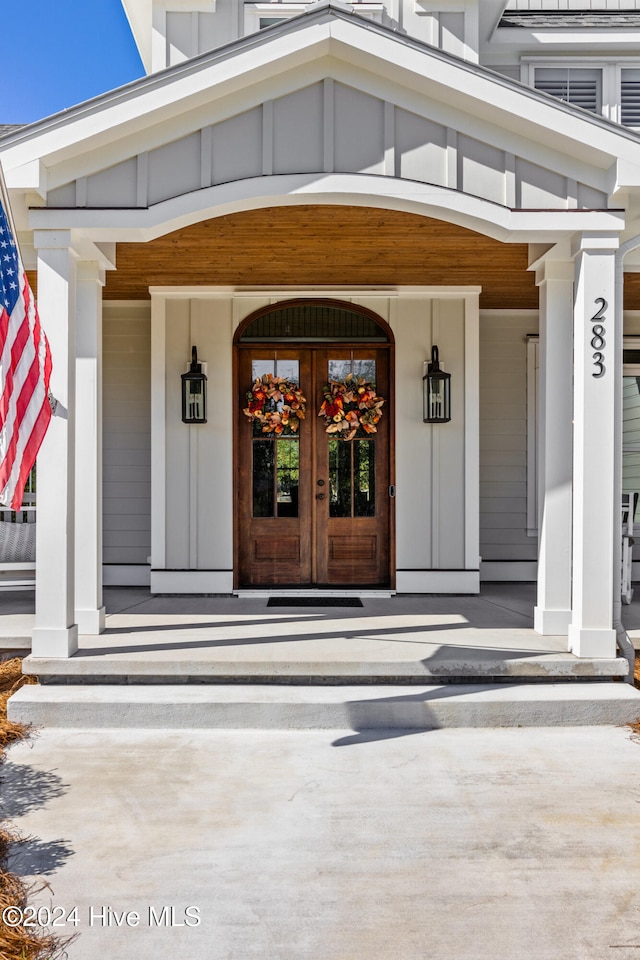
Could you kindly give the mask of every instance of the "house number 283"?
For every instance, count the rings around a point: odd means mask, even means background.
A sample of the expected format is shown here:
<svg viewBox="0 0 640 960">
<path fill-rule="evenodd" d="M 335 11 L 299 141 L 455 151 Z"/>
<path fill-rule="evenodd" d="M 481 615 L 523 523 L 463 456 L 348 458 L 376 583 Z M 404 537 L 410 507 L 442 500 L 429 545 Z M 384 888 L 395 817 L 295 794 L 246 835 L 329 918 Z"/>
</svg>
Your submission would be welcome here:
<svg viewBox="0 0 640 960">
<path fill-rule="evenodd" d="M 597 379 L 603 377 L 605 373 L 604 355 L 602 351 L 606 343 L 604 335 L 605 333 L 605 314 L 608 304 L 606 300 L 600 297 L 595 299 L 595 303 L 600 305 L 599 308 L 590 320 L 592 337 L 590 343 L 594 351 L 593 356 L 593 361 L 596 372 L 592 373 L 593 378 Z"/>
</svg>

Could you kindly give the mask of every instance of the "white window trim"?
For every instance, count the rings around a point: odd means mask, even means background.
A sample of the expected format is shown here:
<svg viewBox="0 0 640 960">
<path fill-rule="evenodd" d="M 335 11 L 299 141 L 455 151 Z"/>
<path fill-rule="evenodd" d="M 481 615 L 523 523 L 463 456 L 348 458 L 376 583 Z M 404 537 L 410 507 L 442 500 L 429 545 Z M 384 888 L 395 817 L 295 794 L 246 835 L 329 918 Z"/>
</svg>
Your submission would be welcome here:
<svg viewBox="0 0 640 960">
<path fill-rule="evenodd" d="M 267 2 L 244 2 L 244 25 L 245 35 L 260 31 L 260 19 L 267 17 L 284 21 L 305 11 L 309 6 L 311 2 L 281 2 L 281 0 L 267 0 Z M 354 9 L 360 15 L 381 23 L 384 6 L 382 2 L 363 2 L 363 0 L 353 0 Z"/>
<path fill-rule="evenodd" d="M 298 14 L 302 13 L 306 10 L 307 4 L 303 3 L 244 3 L 244 23 L 245 35 L 260 31 L 260 19 L 264 17 L 276 18 L 283 21 Z"/>
</svg>

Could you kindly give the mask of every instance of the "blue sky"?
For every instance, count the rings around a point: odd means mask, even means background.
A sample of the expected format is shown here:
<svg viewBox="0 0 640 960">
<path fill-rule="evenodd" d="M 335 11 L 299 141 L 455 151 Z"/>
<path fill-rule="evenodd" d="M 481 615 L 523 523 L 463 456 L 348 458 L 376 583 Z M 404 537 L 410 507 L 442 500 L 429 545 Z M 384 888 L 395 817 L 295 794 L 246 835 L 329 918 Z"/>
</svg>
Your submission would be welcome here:
<svg viewBox="0 0 640 960">
<path fill-rule="evenodd" d="M 29 123 L 88 99 L 143 75 L 144 71 L 120 0 L 0 0 L 0 46 L 3 62 L 3 95 L 0 99 L 0 123 Z"/>
</svg>

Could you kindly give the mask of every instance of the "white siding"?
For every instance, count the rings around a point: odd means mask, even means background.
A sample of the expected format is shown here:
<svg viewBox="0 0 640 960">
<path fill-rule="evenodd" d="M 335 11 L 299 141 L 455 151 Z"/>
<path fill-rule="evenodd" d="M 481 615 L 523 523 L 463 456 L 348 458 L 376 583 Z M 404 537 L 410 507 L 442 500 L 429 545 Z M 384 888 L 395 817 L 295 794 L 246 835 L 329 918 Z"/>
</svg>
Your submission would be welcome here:
<svg viewBox="0 0 640 960">
<path fill-rule="evenodd" d="M 439 569 L 461 569 L 465 567 L 465 475 L 464 452 L 465 371 L 464 367 L 465 313 L 463 299 L 429 300 L 400 298 L 392 316 L 392 325 L 396 341 L 396 455 L 397 489 L 396 506 L 398 571 L 417 571 Z M 433 343 L 438 345 L 443 369 L 452 374 L 452 419 L 450 423 L 434 426 L 424 424 L 422 418 L 422 388 L 423 362 L 429 358 Z"/>
<path fill-rule="evenodd" d="M 231 571 L 233 564 L 232 520 L 233 514 L 233 463 L 232 442 L 233 420 L 236 408 L 232 395 L 233 332 L 231 302 L 228 298 L 194 299 L 186 298 L 167 301 L 165 390 L 166 406 L 166 565 L 167 569 L 222 571 Z M 181 375 L 187 368 L 193 344 L 197 347 L 199 360 L 206 364 L 208 423 L 189 427 L 181 421 Z"/>
<path fill-rule="evenodd" d="M 640 492 L 640 377 L 632 376 L 624 376 L 623 383 L 623 471 L 622 477 L 623 492 L 633 493 Z M 640 559 L 640 547 L 634 548 L 634 559 Z M 638 511 L 636 510 L 635 522 L 638 520 Z"/>
<path fill-rule="evenodd" d="M 528 312 L 504 312 L 481 313 L 480 326 L 480 550 L 483 560 L 535 560 L 537 556 L 537 538 L 527 536 L 526 488 L 527 450 L 526 388 L 527 366 L 526 336 L 537 332 L 537 317 Z"/>
<path fill-rule="evenodd" d="M 441 109 L 425 99 L 422 114 L 330 78 L 272 99 L 266 95 L 263 103 L 148 150 L 139 151 L 136 156 L 53 189 L 48 196 L 49 205 L 116 208 L 151 205 L 214 185 L 262 176 L 329 172 L 389 175 L 418 182 L 453 187 L 468 194 L 511 207 L 561 209 L 575 206 L 598 209 L 607 207 L 602 170 L 593 170 L 592 183 L 571 180 L 572 167 L 561 171 L 529 160 L 534 145 L 523 140 L 520 154 L 511 153 L 512 146 L 496 127 L 486 131 L 486 140 L 466 132 L 469 116 L 451 111 L 452 122 L 445 127 Z"/>
<path fill-rule="evenodd" d="M 150 329 L 149 303 L 145 302 L 111 303 L 105 301 L 103 313 L 103 402 L 104 414 L 103 437 L 103 458 L 104 562 L 108 564 L 146 564 L 150 549 Z"/>
</svg>

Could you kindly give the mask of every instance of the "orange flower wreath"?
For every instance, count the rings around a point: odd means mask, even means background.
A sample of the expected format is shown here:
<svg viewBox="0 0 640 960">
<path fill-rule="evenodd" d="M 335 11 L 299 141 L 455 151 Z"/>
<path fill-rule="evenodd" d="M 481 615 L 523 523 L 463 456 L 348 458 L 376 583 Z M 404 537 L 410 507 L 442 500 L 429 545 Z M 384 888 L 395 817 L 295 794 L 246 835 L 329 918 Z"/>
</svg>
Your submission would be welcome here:
<svg viewBox="0 0 640 960">
<path fill-rule="evenodd" d="M 362 378 L 355 379 L 353 374 L 349 374 L 344 381 L 331 380 L 323 388 L 324 399 L 318 415 L 325 418 L 326 432 L 330 434 L 337 434 L 339 439 L 350 441 L 354 438 L 360 428 L 369 434 L 377 432 L 377 425 L 382 416 L 382 407 L 386 401 L 381 397 L 377 396 L 374 384 Z"/>
<path fill-rule="evenodd" d="M 266 374 L 261 378 L 256 379 L 246 397 L 248 404 L 242 411 L 252 422 L 256 421 L 260 424 L 262 433 L 288 434 L 297 432 L 301 420 L 305 419 L 306 399 L 298 385 L 292 381 Z"/>
</svg>

